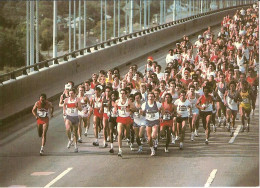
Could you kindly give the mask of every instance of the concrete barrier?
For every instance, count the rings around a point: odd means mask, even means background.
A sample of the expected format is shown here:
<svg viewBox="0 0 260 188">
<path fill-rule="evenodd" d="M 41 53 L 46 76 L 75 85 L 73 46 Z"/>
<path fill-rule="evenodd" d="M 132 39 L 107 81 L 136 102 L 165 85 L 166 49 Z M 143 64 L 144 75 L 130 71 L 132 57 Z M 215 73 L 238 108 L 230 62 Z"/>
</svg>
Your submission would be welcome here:
<svg viewBox="0 0 260 188">
<path fill-rule="evenodd" d="M 227 14 L 233 15 L 237 9 L 234 8 L 209 15 L 165 28 L 159 31 L 150 33 L 142 36 L 133 38 L 100 50 L 95 51 L 83 56 L 72 59 L 59 65 L 50 66 L 49 68 L 40 69 L 40 71 L 26 76 L 17 77 L 17 79 L 4 82 L 0 87 L 0 120 L 3 120 L 18 113 L 27 108 L 30 108 L 39 97 L 40 93 L 46 93 L 49 98 L 63 91 L 65 83 L 70 80 L 74 81 L 76 85 L 79 84 L 90 77 L 94 73 L 102 69 L 107 70 L 124 64 L 143 55 L 168 45 L 181 38 L 184 34 L 189 35 L 195 33 L 208 26 L 212 26 L 220 23 Z"/>
</svg>

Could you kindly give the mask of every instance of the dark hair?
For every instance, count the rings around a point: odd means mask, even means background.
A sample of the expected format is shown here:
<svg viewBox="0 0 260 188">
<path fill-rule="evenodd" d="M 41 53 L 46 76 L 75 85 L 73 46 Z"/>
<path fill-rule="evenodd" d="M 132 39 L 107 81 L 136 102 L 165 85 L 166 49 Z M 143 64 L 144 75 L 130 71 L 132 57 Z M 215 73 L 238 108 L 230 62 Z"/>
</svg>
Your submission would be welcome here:
<svg viewBox="0 0 260 188">
<path fill-rule="evenodd" d="M 147 96 L 151 94 L 155 97 L 155 94 L 152 92 L 148 92 Z"/>
<path fill-rule="evenodd" d="M 114 90 L 109 86 L 105 86 L 105 90 L 108 89 L 111 91 Z"/>
<path fill-rule="evenodd" d="M 126 93 L 130 94 L 131 93 L 131 89 L 128 87 L 125 88 Z"/>
<path fill-rule="evenodd" d="M 170 104 L 172 101 L 172 95 L 170 93 L 166 93 L 164 96 L 164 101 L 165 99 L 165 97 L 168 95 L 170 98 Z"/>
<path fill-rule="evenodd" d="M 119 96 L 119 92 L 115 90 L 116 91 L 112 91 L 111 94 L 111 96 L 114 94 L 117 100 Z"/>
<path fill-rule="evenodd" d="M 192 88 L 196 89 L 195 88 L 195 87 L 192 83 L 189 87 L 189 89 Z"/>
<path fill-rule="evenodd" d="M 99 87 L 102 85 L 96 85 L 95 88 L 95 90 L 99 91 L 100 93 L 102 89 Z"/>
<path fill-rule="evenodd" d="M 86 84 L 86 83 L 90 85 L 91 84 L 90 80 L 88 80 L 83 83 Z"/>
<path fill-rule="evenodd" d="M 182 89 L 180 92 L 180 93 L 184 93 L 186 96 L 186 90 Z"/>
<path fill-rule="evenodd" d="M 134 95 L 134 97 L 138 96 L 139 94 L 141 100 L 142 98 L 142 96 L 140 92 L 136 92 Z"/>
<path fill-rule="evenodd" d="M 69 92 L 72 91 L 73 91 L 74 95 L 76 93 L 76 89 L 75 88 L 71 88 L 69 91 Z"/>
<path fill-rule="evenodd" d="M 47 99 L 47 95 L 44 93 L 43 93 L 39 96 L 45 99 L 46 100 Z"/>
<path fill-rule="evenodd" d="M 229 89 L 232 84 L 236 86 L 236 82 L 233 80 L 229 83 L 228 88 L 229 86 Z"/>
</svg>

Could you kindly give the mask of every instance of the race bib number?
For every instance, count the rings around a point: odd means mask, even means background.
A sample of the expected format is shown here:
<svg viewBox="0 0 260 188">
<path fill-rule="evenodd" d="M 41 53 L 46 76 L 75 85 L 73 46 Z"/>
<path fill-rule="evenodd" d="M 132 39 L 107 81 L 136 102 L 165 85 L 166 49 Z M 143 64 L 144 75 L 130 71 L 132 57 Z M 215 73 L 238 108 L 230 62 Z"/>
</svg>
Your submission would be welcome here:
<svg viewBox="0 0 260 188">
<path fill-rule="evenodd" d="M 101 107 L 101 103 L 95 102 L 94 107 L 95 108 L 100 108 Z"/>
<path fill-rule="evenodd" d="M 47 116 L 47 112 L 45 111 L 38 111 L 38 116 L 43 118 Z"/>
<path fill-rule="evenodd" d="M 163 116 L 163 120 L 171 120 L 171 115 L 169 114 L 164 114 Z"/>
<path fill-rule="evenodd" d="M 71 113 L 72 114 L 76 112 L 76 109 L 74 108 L 68 108 L 68 113 Z"/>
<path fill-rule="evenodd" d="M 154 118 L 155 117 L 155 113 L 147 113 L 147 118 Z"/>
<path fill-rule="evenodd" d="M 106 107 L 104 107 L 104 113 L 107 113 L 108 115 L 108 108 Z"/>
<path fill-rule="evenodd" d="M 244 98 L 243 101 L 243 103 L 249 103 L 249 99 L 248 98 Z"/>
<path fill-rule="evenodd" d="M 119 115 L 124 115 L 122 116 L 126 115 L 126 107 L 121 107 L 121 109 L 119 109 Z"/>
<path fill-rule="evenodd" d="M 185 106 L 179 106 L 179 111 L 187 111 L 187 107 Z"/>
</svg>

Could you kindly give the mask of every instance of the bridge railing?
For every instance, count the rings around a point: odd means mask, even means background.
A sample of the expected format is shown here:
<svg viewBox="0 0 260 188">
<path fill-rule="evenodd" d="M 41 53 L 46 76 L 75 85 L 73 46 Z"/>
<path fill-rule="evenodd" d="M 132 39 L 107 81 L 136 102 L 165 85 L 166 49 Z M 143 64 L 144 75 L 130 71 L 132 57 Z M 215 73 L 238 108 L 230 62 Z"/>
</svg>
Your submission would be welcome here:
<svg viewBox="0 0 260 188">
<path fill-rule="evenodd" d="M 134 37 L 139 37 L 150 33 L 159 31 L 159 30 L 174 26 L 188 21 L 212 14 L 229 9 L 238 8 L 238 7 L 249 6 L 247 5 L 240 5 L 238 6 L 234 6 L 216 10 L 198 14 L 184 18 L 178 20 L 155 26 L 139 31 L 128 34 L 105 41 L 88 47 L 73 51 L 73 52 L 62 55 L 55 58 L 49 59 L 29 66 L 23 67 L 5 74 L 0 75 L 0 83 L 2 84 L 6 81 L 16 80 L 17 78 L 18 77 L 23 76 L 40 71 L 40 69 L 47 68 L 58 65 L 62 62 L 67 62 L 71 58 L 76 58 L 77 56 L 86 55 L 93 52 L 98 50 L 103 49 L 112 45 L 116 45 L 118 43 L 125 41 Z M 30 72 L 32 73 L 27 73 L 31 71 L 29 70 L 34 70 Z"/>
</svg>

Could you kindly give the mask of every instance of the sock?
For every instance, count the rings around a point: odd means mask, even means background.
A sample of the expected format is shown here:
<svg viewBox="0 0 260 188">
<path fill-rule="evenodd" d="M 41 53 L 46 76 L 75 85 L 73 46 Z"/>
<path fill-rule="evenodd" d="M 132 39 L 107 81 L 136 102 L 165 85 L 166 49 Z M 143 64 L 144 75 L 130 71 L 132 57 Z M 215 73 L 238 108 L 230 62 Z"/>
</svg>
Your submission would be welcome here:
<svg viewBox="0 0 260 188">
<path fill-rule="evenodd" d="M 113 149 L 113 143 L 111 143 L 111 149 Z"/>
<path fill-rule="evenodd" d="M 106 143 L 105 139 L 103 142 L 104 146 Z"/>
<path fill-rule="evenodd" d="M 96 142 L 98 142 L 98 139 L 96 139 Z"/>
<path fill-rule="evenodd" d="M 151 151 L 153 151 L 155 149 L 152 147 L 150 147 Z"/>
<path fill-rule="evenodd" d="M 45 146 L 41 146 L 42 151 L 44 147 Z"/>
<path fill-rule="evenodd" d="M 221 117 L 218 117 L 218 121 L 220 124 L 221 121 Z"/>
</svg>

